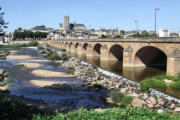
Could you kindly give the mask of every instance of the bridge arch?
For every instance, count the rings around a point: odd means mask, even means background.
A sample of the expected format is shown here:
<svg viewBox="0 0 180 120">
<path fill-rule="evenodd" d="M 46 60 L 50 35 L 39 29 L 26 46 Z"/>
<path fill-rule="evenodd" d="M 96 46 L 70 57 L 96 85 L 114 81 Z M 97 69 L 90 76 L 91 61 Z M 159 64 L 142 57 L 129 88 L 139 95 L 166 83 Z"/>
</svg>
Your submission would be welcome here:
<svg viewBox="0 0 180 120">
<path fill-rule="evenodd" d="M 79 44 L 80 43 L 76 43 L 75 46 L 76 50 L 78 48 Z"/>
<path fill-rule="evenodd" d="M 123 52 L 124 48 L 120 45 L 118 44 L 116 44 L 112 46 L 111 47 L 109 50 L 109 60 L 114 60 L 123 61 Z"/>
<path fill-rule="evenodd" d="M 69 49 L 70 47 L 71 49 L 74 44 L 71 42 L 69 45 Z"/>
<path fill-rule="evenodd" d="M 87 50 L 88 44 L 89 43 L 84 43 L 83 46 L 83 50 Z"/>
<path fill-rule="evenodd" d="M 167 56 L 165 52 L 159 48 L 152 46 L 146 46 L 144 47 L 143 47 L 138 50 L 137 51 L 134 57 L 133 65 L 134 64 L 136 66 L 144 66 L 158 68 L 165 70 L 166 70 L 167 64 Z"/>
<path fill-rule="evenodd" d="M 102 45 L 99 43 L 98 43 L 94 45 L 93 49 L 93 53 L 95 56 L 99 56 L 101 53 L 101 49 Z"/>
</svg>

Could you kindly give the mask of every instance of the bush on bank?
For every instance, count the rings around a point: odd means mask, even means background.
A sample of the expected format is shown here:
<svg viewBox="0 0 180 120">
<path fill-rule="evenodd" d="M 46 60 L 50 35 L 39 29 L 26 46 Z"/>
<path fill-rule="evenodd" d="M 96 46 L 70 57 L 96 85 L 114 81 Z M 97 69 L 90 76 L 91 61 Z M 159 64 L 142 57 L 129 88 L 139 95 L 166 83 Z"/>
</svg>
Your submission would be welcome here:
<svg viewBox="0 0 180 120">
<path fill-rule="evenodd" d="M 117 91 L 113 91 L 110 95 L 110 97 L 114 104 L 119 105 L 123 107 L 126 107 L 132 103 L 133 97 L 129 96 L 125 96 L 127 95 L 120 93 L 122 92 Z"/>
<path fill-rule="evenodd" d="M 178 76 L 174 76 L 166 75 L 162 74 L 162 75 L 155 76 L 150 78 L 147 78 L 142 81 L 141 80 L 140 86 L 141 84 L 141 89 L 144 90 L 148 90 L 150 88 L 164 88 L 164 89 L 168 87 L 169 87 L 176 90 L 180 90 L 180 77 Z M 165 82 L 166 80 L 170 81 L 170 83 Z"/>
<path fill-rule="evenodd" d="M 180 117 L 178 116 L 172 115 L 165 113 L 160 114 L 155 111 L 152 111 L 148 109 L 144 108 L 122 108 L 124 109 L 118 108 L 110 108 L 112 109 L 103 110 L 100 112 L 94 111 L 96 110 L 91 110 L 89 111 L 85 109 L 80 109 L 72 112 L 66 113 L 68 114 L 57 113 L 57 114 L 53 116 L 49 115 L 43 115 L 41 116 L 40 114 L 36 115 L 33 116 L 33 120 L 179 120 Z"/>
<path fill-rule="evenodd" d="M 4 97 L 0 95 L 0 119 L 3 120 L 15 120 L 30 119 L 33 117 L 33 114 L 37 114 L 38 113 L 36 109 L 32 107 L 28 107 L 20 101 L 14 100 L 8 100 L 10 99 L 2 98 Z"/>
<path fill-rule="evenodd" d="M 153 111 L 146 108 L 112 108 L 104 110 L 101 110 L 101 112 L 97 112 L 96 110 L 91 110 L 81 109 L 69 112 L 65 114 L 56 112 L 57 113 L 52 114 L 42 113 L 44 112 L 39 112 L 36 108 L 32 107 L 28 107 L 23 103 L 20 101 L 7 99 L 5 98 L 0 94 L 0 119 L 3 120 L 179 120 L 180 118 L 180 116 L 168 114 L 169 113 L 157 113 L 157 111 Z"/>
</svg>

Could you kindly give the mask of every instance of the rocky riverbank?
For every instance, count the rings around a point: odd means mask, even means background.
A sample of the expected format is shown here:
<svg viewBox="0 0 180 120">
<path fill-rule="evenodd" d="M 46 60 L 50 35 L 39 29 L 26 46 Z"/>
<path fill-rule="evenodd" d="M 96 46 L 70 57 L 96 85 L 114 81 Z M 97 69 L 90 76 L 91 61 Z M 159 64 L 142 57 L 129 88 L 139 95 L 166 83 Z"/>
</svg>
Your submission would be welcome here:
<svg viewBox="0 0 180 120">
<path fill-rule="evenodd" d="M 131 107 L 146 107 L 152 109 L 156 109 L 160 112 L 166 111 L 175 112 L 180 112 L 180 103 L 178 103 L 178 101 L 167 99 L 169 97 L 163 97 L 167 95 L 163 94 L 164 95 L 159 94 L 151 94 L 154 93 L 149 91 L 145 92 L 141 91 L 139 84 L 125 78 L 118 76 L 110 76 L 106 75 L 102 72 L 103 70 L 97 67 L 80 60 L 73 57 L 70 57 L 68 61 L 59 60 L 55 62 L 57 63 L 61 66 L 67 68 L 67 71 L 69 68 L 73 68 L 74 69 L 72 73 L 80 79 L 83 80 L 84 85 L 83 86 L 87 88 L 91 88 L 88 86 L 95 86 L 99 85 L 104 87 L 102 88 L 106 88 L 111 91 L 115 89 L 128 96 L 132 96 L 133 98 L 132 103 L 128 106 Z M 112 103 L 112 101 L 110 97 L 108 99 L 107 97 L 107 102 Z M 58 88 L 58 86 L 55 87 Z M 154 91 L 156 90 L 151 90 Z"/>
</svg>

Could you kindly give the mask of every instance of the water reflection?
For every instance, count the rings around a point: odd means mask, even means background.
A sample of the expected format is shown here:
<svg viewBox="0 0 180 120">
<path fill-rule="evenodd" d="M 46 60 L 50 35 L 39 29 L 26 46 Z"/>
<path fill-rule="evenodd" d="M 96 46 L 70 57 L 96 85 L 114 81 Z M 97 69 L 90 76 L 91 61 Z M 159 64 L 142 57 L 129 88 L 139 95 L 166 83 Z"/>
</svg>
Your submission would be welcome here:
<svg viewBox="0 0 180 120">
<path fill-rule="evenodd" d="M 165 71 L 159 69 L 147 67 L 133 67 L 135 68 L 129 67 L 124 67 L 123 69 L 122 65 L 123 67 L 122 61 L 113 61 L 115 60 L 106 61 L 108 60 L 104 61 L 100 61 L 100 57 L 98 56 L 88 57 L 87 58 L 85 54 L 70 54 L 73 56 L 85 61 L 89 63 L 100 67 L 114 73 L 121 75 L 125 77 L 139 82 L 140 81 L 148 77 L 150 77 L 161 74 L 165 73 Z"/>
</svg>

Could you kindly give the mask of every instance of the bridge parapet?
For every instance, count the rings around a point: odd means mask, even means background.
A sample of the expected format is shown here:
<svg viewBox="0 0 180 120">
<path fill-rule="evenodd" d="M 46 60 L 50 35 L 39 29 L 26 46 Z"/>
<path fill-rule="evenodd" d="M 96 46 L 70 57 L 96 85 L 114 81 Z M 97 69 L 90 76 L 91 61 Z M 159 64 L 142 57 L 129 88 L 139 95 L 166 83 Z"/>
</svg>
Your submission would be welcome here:
<svg viewBox="0 0 180 120">
<path fill-rule="evenodd" d="M 148 42 L 153 43 L 180 43 L 180 37 L 167 37 L 163 38 L 131 38 L 115 39 L 73 39 L 75 40 L 71 39 L 62 39 L 59 41 L 69 41 L 84 42 L 143 42 L 150 43 Z"/>
</svg>

